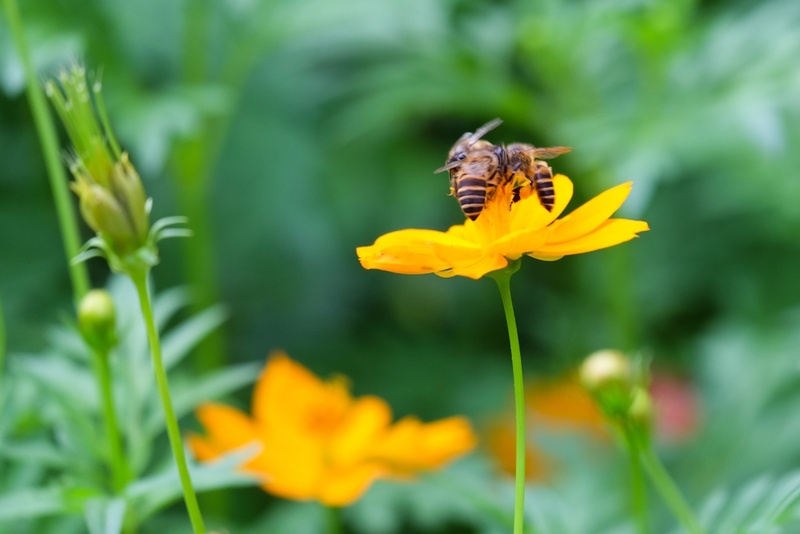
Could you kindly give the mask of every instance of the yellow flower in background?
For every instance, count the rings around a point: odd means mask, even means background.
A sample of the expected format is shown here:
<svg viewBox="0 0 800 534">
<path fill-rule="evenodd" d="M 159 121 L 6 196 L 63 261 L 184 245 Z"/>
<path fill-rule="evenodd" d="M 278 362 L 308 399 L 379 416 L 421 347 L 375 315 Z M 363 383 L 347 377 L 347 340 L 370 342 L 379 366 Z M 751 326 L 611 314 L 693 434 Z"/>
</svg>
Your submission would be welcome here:
<svg viewBox="0 0 800 534">
<path fill-rule="evenodd" d="M 260 452 L 241 466 L 241 470 L 261 477 L 263 490 L 278 496 L 298 500 L 317 500 L 328 506 L 344 506 L 356 501 L 377 478 L 403 478 L 423 470 L 438 468 L 475 447 L 476 438 L 467 420 L 462 417 L 453 417 L 425 424 L 412 417 L 403 418 L 393 426 L 391 409 L 386 402 L 375 396 L 352 397 L 345 379 L 340 376 L 324 382 L 280 351 L 271 356 L 255 387 L 252 404 L 252 416 L 220 404 L 204 404 L 198 410 L 196 415 L 207 431 L 207 437 L 190 435 L 187 443 L 200 461 L 209 461 L 251 443 L 259 443 Z"/>
<path fill-rule="evenodd" d="M 568 177 L 559 174 L 554 177 L 556 200 L 552 211 L 547 211 L 540 203 L 537 196 L 525 190 L 520 201 L 512 202 L 514 182 L 498 188 L 496 193 L 475 221 L 467 219 L 463 225 L 455 225 L 445 232 L 422 229 L 406 229 L 388 233 L 378 238 L 373 245 L 357 248 L 357 254 L 363 267 L 403 274 L 421 274 L 434 273 L 442 277 L 462 276 L 477 279 L 490 272 L 506 267 L 509 262 L 526 255 L 543 260 L 555 260 L 567 255 L 580 254 L 613 246 L 630 240 L 649 228 L 645 221 L 610 218 L 621 206 L 631 191 L 631 182 L 616 186 L 600 194 L 561 219 L 556 219 L 565 209 L 573 194 L 573 186 Z"/>
</svg>

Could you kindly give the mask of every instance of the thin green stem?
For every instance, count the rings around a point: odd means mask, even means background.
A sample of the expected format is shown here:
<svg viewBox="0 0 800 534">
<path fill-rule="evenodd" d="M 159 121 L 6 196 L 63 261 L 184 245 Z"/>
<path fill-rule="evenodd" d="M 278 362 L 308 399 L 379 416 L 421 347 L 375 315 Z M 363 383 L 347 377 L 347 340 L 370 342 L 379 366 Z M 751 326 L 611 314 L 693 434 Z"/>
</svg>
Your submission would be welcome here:
<svg viewBox="0 0 800 534">
<path fill-rule="evenodd" d="M 172 405 L 166 372 L 163 363 L 158 331 L 154 320 L 147 273 L 143 271 L 139 273 L 129 273 L 137 291 L 146 328 L 151 352 L 157 385 L 164 413 L 166 426 L 170 444 L 178 470 L 183 491 L 184 499 L 193 529 L 195 534 L 205 534 L 205 528 L 195 492 L 193 488 L 177 421 Z"/>
<path fill-rule="evenodd" d="M 43 154 L 53 196 L 65 251 L 76 305 L 89 290 L 89 279 L 86 266 L 83 262 L 75 264 L 71 261 L 79 253 L 81 241 L 74 209 L 67 186 L 68 180 L 61 160 L 56 130 L 47 106 L 45 97 L 35 74 L 27 42 L 25 38 L 23 24 L 16 0 L 3 0 L 5 10 L 11 32 L 19 53 L 26 80 L 26 89 Z"/>
<path fill-rule="evenodd" d="M 328 534 L 343 534 L 344 532 L 342 519 L 341 508 L 333 506 L 325 506 L 326 525 Z"/>
<path fill-rule="evenodd" d="M 97 350 L 92 350 L 92 357 L 101 397 L 108 441 L 109 459 L 112 476 L 113 491 L 120 493 L 130 480 L 131 472 L 127 459 L 123 452 L 122 443 L 115 411 L 112 388 L 109 360 L 110 354 L 101 352 Z"/>
<path fill-rule="evenodd" d="M 518 331 L 513 306 L 510 287 L 510 278 L 519 267 L 519 262 L 514 262 L 508 267 L 490 274 L 497 284 L 500 293 L 506 319 L 509 336 L 512 362 L 515 406 L 515 439 L 516 443 L 514 524 L 513 529 L 513 534 L 523 534 L 524 525 L 525 467 L 526 439 L 525 418 L 524 384 Z"/>
<path fill-rule="evenodd" d="M 693 534 L 704 534 L 704 530 L 678 488 L 651 447 L 642 447 L 640 450 L 642 463 L 654 485 L 666 503 L 686 530 Z"/>
<path fill-rule="evenodd" d="M 622 424 L 622 432 L 631 461 L 631 488 L 632 508 L 633 514 L 636 524 L 638 534 L 647 534 L 648 530 L 648 519 L 647 500 L 644 475 L 640 455 L 640 446 L 635 436 L 634 431 L 628 424 Z"/>
<path fill-rule="evenodd" d="M 3 311 L 2 304 L 0 301 L 0 413 L 2 413 L 3 395 L 3 381 L 5 369 L 6 343 L 6 338 L 4 314 Z"/>
</svg>

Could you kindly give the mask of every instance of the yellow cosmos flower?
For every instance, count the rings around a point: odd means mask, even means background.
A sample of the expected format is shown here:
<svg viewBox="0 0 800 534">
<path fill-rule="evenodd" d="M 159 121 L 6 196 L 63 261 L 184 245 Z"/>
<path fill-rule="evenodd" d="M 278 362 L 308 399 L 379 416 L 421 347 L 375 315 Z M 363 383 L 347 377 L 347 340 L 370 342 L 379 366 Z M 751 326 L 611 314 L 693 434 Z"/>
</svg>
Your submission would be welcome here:
<svg viewBox="0 0 800 534">
<path fill-rule="evenodd" d="M 252 404 L 252 416 L 220 404 L 205 404 L 198 409 L 197 416 L 207 431 L 207 437 L 190 435 L 187 442 L 199 460 L 208 461 L 253 442 L 262 446 L 260 452 L 241 466 L 242 470 L 262 477 L 262 488 L 276 496 L 297 500 L 317 500 L 329 506 L 345 506 L 357 500 L 377 478 L 403 478 L 422 470 L 438 468 L 475 447 L 476 438 L 467 420 L 462 417 L 453 417 L 426 424 L 409 416 L 392 425 L 391 409 L 385 401 L 375 396 L 352 397 L 342 376 L 324 382 L 283 353 L 275 353 L 269 360 L 255 387 Z"/>
<path fill-rule="evenodd" d="M 404 229 L 380 236 L 373 245 L 358 248 L 357 253 L 362 266 L 367 269 L 377 269 L 403 274 L 421 274 L 434 273 L 442 277 L 462 276 L 477 279 L 490 272 L 506 267 L 509 262 L 526 255 L 543 260 L 555 260 L 567 255 L 579 254 L 609 247 L 631 240 L 640 232 L 650 230 L 645 221 L 610 218 L 621 206 L 631 190 L 631 182 L 616 186 L 602 193 L 561 219 L 557 219 L 572 198 L 573 186 L 568 177 L 559 174 L 554 177 L 556 201 L 552 211 L 547 211 L 531 191 L 523 191 L 522 199 L 512 203 L 512 182 L 499 189 L 475 221 L 467 219 L 463 225 L 454 226 L 445 232 L 422 229 Z"/>
</svg>

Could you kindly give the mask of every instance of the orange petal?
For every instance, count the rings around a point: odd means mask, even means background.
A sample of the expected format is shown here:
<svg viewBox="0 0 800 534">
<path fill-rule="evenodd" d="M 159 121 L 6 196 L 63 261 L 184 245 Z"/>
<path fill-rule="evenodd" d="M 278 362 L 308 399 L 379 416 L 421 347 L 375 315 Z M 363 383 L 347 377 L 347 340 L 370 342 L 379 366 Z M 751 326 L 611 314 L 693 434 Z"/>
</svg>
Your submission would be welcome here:
<svg viewBox="0 0 800 534">
<path fill-rule="evenodd" d="M 560 256 L 585 253 L 613 246 L 630 240 L 636 237 L 639 232 L 649 231 L 648 223 L 642 221 L 623 219 L 609 219 L 592 232 L 574 240 L 561 243 L 547 243 L 534 252 L 535 255 L 550 256 Z"/>
<path fill-rule="evenodd" d="M 477 440 L 467 420 L 462 417 L 453 417 L 427 424 L 422 423 L 414 417 L 405 417 L 392 427 L 383 440 L 377 442 L 374 449 L 376 457 L 386 462 L 395 474 L 402 475 L 425 469 L 433 469 L 441 466 L 475 447 Z"/>
<path fill-rule="evenodd" d="M 593 198 L 553 225 L 554 230 L 549 242 L 554 243 L 560 243 L 573 240 L 589 233 L 611 217 L 622 205 L 630 193 L 632 186 L 632 182 L 627 182 L 611 188 Z"/>
<path fill-rule="evenodd" d="M 267 479 L 262 487 L 270 493 L 282 497 L 300 500 L 308 500 L 316 497 L 324 480 L 326 465 L 324 444 L 311 436 L 276 430 L 272 432 L 264 442 L 264 448 L 253 464 L 247 466 L 248 470 L 262 474 Z"/>
<path fill-rule="evenodd" d="M 322 381 L 302 365 L 291 360 L 284 352 L 276 351 L 271 354 L 265 367 L 254 389 L 252 410 L 255 420 L 260 424 L 268 424 L 272 426 L 279 426 L 286 421 L 295 421 L 291 428 L 301 425 L 302 415 L 307 412 L 308 406 L 325 388 Z"/>
<path fill-rule="evenodd" d="M 391 423 L 391 410 L 388 404 L 382 399 L 372 396 L 366 396 L 358 399 L 353 403 L 334 434 L 329 445 L 329 453 L 331 462 L 340 465 L 350 465 L 360 460 L 375 440 Z"/>
<path fill-rule="evenodd" d="M 207 403 L 200 406 L 196 412 L 197 418 L 205 428 L 209 436 L 209 440 L 215 449 L 221 452 L 227 452 L 243 446 L 257 438 L 257 433 L 254 425 L 247 415 L 236 409 L 221 404 Z"/>
<path fill-rule="evenodd" d="M 369 463 L 367 464 L 360 464 L 348 469 L 332 471 L 328 474 L 319 491 L 318 498 L 322 503 L 328 506 L 345 506 L 357 501 L 376 479 L 384 473 L 385 469 L 377 463 Z"/>
<path fill-rule="evenodd" d="M 189 434 L 186 438 L 186 443 L 196 459 L 203 462 L 213 460 L 223 455 L 225 452 L 215 444 L 208 440 L 196 434 Z"/>
</svg>

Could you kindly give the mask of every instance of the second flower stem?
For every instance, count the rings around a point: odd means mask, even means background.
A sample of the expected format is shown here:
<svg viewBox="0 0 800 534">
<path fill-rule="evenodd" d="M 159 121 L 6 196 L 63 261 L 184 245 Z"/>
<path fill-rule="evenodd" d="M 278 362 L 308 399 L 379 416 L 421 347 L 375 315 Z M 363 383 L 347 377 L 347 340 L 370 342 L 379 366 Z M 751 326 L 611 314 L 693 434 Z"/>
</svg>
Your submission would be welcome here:
<svg viewBox="0 0 800 534">
<path fill-rule="evenodd" d="M 522 534 L 524 526 L 524 512 L 525 478 L 526 471 L 525 462 L 526 445 L 524 384 L 518 331 L 513 306 L 510 287 L 510 278 L 520 265 L 516 262 L 503 269 L 496 271 L 490 275 L 498 285 L 506 319 L 509 336 L 512 362 L 515 406 L 515 498 L 513 534 Z"/>
<path fill-rule="evenodd" d="M 645 446 L 640 448 L 641 460 L 644 467 L 650 476 L 652 482 L 666 503 L 686 530 L 692 534 L 704 534 L 705 532 L 681 493 L 653 450 L 652 446 Z"/>
<path fill-rule="evenodd" d="M 166 371 L 163 364 L 159 334 L 155 323 L 149 289 L 147 273 L 143 272 L 130 274 L 137 291 L 146 328 L 152 357 L 156 381 L 164 413 L 166 426 L 170 444 L 178 470 L 183 491 L 184 499 L 193 529 L 195 534 L 205 534 L 205 528 L 196 495 L 193 488 L 177 421 L 172 405 Z"/>
<path fill-rule="evenodd" d="M 70 260 L 79 254 L 81 244 L 80 233 L 68 189 L 68 181 L 63 165 L 63 159 L 59 147 L 56 129 L 47 106 L 47 102 L 33 67 L 30 51 L 25 37 L 21 15 L 16 0 L 5 0 L 3 2 L 11 33 L 17 47 L 26 81 L 26 90 L 43 154 L 53 196 L 73 289 L 74 301 L 76 305 L 88 291 L 90 286 L 87 268 L 85 262 L 75 263 Z"/>
<path fill-rule="evenodd" d="M 647 498 L 645 488 L 645 482 L 640 455 L 640 446 L 637 440 L 633 429 L 627 424 L 623 424 L 621 430 L 626 443 L 631 462 L 631 481 L 632 509 L 637 528 L 638 534 L 648 534 L 648 527 Z"/>
<path fill-rule="evenodd" d="M 102 353 L 93 349 L 92 356 L 100 392 L 104 415 L 108 442 L 109 458 L 112 476 L 113 490 L 118 493 L 123 489 L 130 479 L 130 469 L 123 451 L 114 405 L 109 362 L 110 353 Z"/>
</svg>

